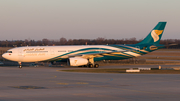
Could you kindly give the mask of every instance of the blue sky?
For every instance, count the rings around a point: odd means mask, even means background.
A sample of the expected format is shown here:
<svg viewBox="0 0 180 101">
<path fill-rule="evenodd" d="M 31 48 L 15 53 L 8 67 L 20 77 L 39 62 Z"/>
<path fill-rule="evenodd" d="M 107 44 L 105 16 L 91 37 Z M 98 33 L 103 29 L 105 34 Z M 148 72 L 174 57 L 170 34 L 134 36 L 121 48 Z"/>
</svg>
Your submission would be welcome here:
<svg viewBox="0 0 180 101">
<path fill-rule="evenodd" d="M 163 37 L 163 39 L 180 39 L 180 32 L 179 28 L 180 20 L 179 21 L 180 15 L 180 0 L 0 0 L 0 40 L 18 40 L 31 39 L 40 40 L 44 38 L 53 39 L 59 39 L 62 37 L 69 39 L 94 39 L 100 37 L 111 39 L 115 39 L 130 38 L 134 37 L 138 39 L 141 39 L 145 37 L 159 21 L 168 21 Z"/>
</svg>

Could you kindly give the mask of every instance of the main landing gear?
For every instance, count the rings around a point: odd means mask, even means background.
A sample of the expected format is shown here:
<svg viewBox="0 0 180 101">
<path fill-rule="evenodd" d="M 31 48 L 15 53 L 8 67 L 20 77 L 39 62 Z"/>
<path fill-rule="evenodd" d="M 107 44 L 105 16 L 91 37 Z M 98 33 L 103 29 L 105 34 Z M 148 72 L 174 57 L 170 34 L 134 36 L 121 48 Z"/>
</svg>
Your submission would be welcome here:
<svg viewBox="0 0 180 101">
<path fill-rule="evenodd" d="M 90 58 L 89 60 L 88 58 L 89 62 L 87 66 L 90 68 L 94 68 L 92 67 L 97 68 L 99 67 L 99 64 L 94 64 L 94 58 Z"/>
<path fill-rule="evenodd" d="M 92 67 L 97 68 L 99 67 L 99 64 L 93 64 L 95 65 L 91 64 L 88 64 L 89 69 L 90 68 L 94 68 Z"/>
<path fill-rule="evenodd" d="M 22 63 L 20 62 L 18 62 L 20 70 L 22 67 Z"/>
</svg>

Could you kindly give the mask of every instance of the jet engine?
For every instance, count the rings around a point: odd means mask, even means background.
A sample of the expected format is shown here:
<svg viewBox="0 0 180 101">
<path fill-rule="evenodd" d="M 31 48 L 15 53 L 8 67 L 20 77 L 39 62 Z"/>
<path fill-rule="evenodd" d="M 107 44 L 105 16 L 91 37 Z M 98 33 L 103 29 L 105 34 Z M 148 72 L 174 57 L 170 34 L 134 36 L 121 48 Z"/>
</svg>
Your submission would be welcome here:
<svg viewBox="0 0 180 101">
<path fill-rule="evenodd" d="M 68 61 L 68 65 L 71 66 L 80 66 L 87 65 L 88 64 L 88 60 L 84 58 L 78 57 L 71 57 L 73 58 L 69 58 Z"/>
</svg>

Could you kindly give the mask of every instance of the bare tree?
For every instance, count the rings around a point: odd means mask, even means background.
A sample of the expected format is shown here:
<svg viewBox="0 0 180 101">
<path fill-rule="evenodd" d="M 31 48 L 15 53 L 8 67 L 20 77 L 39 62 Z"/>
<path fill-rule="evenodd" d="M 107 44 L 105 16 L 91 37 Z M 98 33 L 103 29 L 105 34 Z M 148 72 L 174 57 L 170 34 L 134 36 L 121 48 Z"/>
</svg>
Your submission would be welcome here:
<svg viewBox="0 0 180 101">
<path fill-rule="evenodd" d="M 62 37 L 61 39 L 60 37 L 60 45 L 65 45 L 67 42 L 66 38 Z"/>
</svg>

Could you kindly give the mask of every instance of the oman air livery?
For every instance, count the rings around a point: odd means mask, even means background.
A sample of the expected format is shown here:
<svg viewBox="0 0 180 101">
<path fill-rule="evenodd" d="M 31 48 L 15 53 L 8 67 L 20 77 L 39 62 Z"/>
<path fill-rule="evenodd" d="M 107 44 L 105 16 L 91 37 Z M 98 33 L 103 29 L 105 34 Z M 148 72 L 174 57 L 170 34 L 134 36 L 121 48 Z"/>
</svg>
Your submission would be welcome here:
<svg viewBox="0 0 180 101">
<path fill-rule="evenodd" d="M 94 62 L 96 61 L 107 60 L 119 60 L 131 58 L 140 56 L 148 53 L 161 48 L 165 46 L 164 45 L 160 45 L 159 43 L 165 28 L 166 22 L 159 22 L 151 31 L 144 40 L 143 40 L 139 43 L 131 45 L 83 45 L 63 46 L 35 46 L 19 47 L 8 50 L 8 51 L 1 56 L 4 58 L 13 61 L 17 61 L 19 64 L 20 69 L 22 67 L 21 62 L 37 62 L 41 61 L 58 62 L 66 62 L 70 66 L 83 66 L 94 67 L 96 68 L 100 66 Z"/>
</svg>

